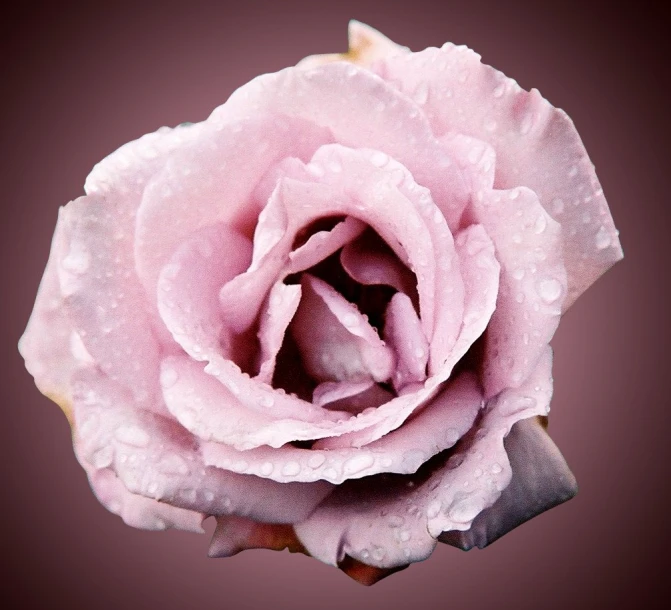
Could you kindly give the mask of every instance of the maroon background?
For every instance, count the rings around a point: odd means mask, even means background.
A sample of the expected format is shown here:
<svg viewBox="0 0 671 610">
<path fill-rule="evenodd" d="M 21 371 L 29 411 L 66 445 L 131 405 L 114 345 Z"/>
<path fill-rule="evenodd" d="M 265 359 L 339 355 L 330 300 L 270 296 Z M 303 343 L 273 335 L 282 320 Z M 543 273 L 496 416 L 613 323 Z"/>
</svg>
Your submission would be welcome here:
<svg viewBox="0 0 671 610">
<path fill-rule="evenodd" d="M 668 187 L 662 171 L 669 167 L 668 68 L 662 61 L 666 36 L 661 16 L 641 3 L 629 14 L 602 12 L 573 3 L 373 1 L 201 3 L 194 0 L 177 5 L 106 6 L 32 3 L 21 13 L 3 13 L 1 29 L 2 181 L 2 365 L 5 411 L 1 427 L 3 457 L 2 590 L 14 607 L 121 608 L 291 608 L 508 608 L 523 609 L 652 607 L 668 581 L 668 508 L 664 501 L 670 466 L 660 443 L 668 442 L 667 383 L 668 272 L 661 260 L 668 261 Z M 251 550 L 228 560 L 207 559 L 208 537 L 176 532 L 150 533 L 129 528 L 97 503 L 73 455 L 68 426 L 58 408 L 37 392 L 14 347 L 27 321 L 46 260 L 58 206 L 81 194 L 83 181 L 93 164 L 123 143 L 162 126 L 203 119 L 237 87 L 258 74 L 291 65 L 307 54 L 346 50 L 346 21 L 354 16 L 416 50 L 450 41 L 467 44 L 526 88 L 535 87 L 574 119 L 596 167 L 622 238 L 626 258 L 584 295 L 565 317 L 554 340 L 556 389 L 549 429 L 579 479 L 581 490 L 575 499 L 529 522 L 483 551 L 462 552 L 443 545 L 427 560 L 366 590 L 336 570 L 300 555 Z"/>
</svg>

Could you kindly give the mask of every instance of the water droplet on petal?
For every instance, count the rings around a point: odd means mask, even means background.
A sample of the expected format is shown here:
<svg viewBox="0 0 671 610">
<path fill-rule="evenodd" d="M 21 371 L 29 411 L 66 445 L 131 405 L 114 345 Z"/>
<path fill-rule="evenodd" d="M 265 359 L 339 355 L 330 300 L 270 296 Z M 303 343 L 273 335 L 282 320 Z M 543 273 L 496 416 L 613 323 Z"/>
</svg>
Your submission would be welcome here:
<svg viewBox="0 0 671 610">
<path fill-rule="evenodd" d="M 596 234 L 595 240 L 597 249 L 602 250 L 610 246 L 611 244 L 611 237 L 607 229 L 602 225 L 599 230 Z"/>
<path fill-rule="evenodd" d="M 295 476 L 299 474 L 301 470 L 301 467 L 299 463 L 294 461 L 291 461 L 284 464 L 282 468 L 282 474 L 285 476 Z"/>
<path fill-rule="evenodd" d="M 449 515 L 452 520 L 459 523 L 467 523 L 473 520 L 484 508 L 484 501 L 479 497 L 468 496 L 456 501 L 449 510 Z"/>
<path fill-rule="evenodd" d="M 538 284 L 538 294 L 547 304 L 554 302 L 561 296 L 562 290 L 561 284 L 557 279 L 551 278 L 541 280 Z"/>
</svg>

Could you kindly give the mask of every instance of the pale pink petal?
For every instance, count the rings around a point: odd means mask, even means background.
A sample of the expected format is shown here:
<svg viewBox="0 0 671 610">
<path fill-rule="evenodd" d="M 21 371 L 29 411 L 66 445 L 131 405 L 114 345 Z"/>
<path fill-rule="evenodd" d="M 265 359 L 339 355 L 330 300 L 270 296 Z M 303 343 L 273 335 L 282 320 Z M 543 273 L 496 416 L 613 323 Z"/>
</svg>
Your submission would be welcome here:
<svg viewBox="0 0 671 610">
<path fill-rule="evenodd" d="M 571 119 L 561 110 L 555 108 L 534 89 L 530 92 L 521 89 L 517 83 L 491 67 L 480 63 L 480 56 L 469 49 L 447 44 L 440 49 L 431 48 L 419 53 L 382 60 L 377 66 L 381 74 L 406 94 L 416 96 L 419 90 L 424 100 L 423 108 L 437 135 L 453 132 L 475 137 L 492 145 L 496 153 L 496 187 L 502 190 L 524 185 L 536 192 L 544 209 L 561 225 L 561 236 L 569 283 L 564 310 L 607 269 L 622 257 L 622 252 L 610 212 L 592 164 Z"/>
<path fill-rule="evenodd" d="M 83 197 L 71 202 L 63 209 L 59 222 L 63 224 L 64 246 L 62 256 L 57 262 L 60 287 L 67 313 L 86 350 L 101 371 L 130 390 L 140 408 L 162 408 L 155 400 L 158 392 L 159 343 L 152 329 L 152 319 L 148 310 L 144 292 L 133 273 L 132 251 L 124 247 L 123 240 L 115 239 L 123 227 L 119 215 L 112 212 L 106 199 L 97 195 Z"/>
<path fill-rule="evenodd" d="M 281 158 L 291 156 L 307 159 L 321 143 L 332 141 L 328 131 L 294 118 L 278 118 L 276 113 L 264 117 L 254 112 L 254 117 L 245 121 L 224 124 L 208 120 L 200 130 L 198 138 L 185 144 L 172 154 L 161 171 L 155 174 L 145 190 L 137 216 L 135 251 L 138 274 L 149 295 L 153 298 L 159 273 L 181 242 L 200 228 L 223 222 L 251 237 L 261 209 L 251 205 L 251 195 L 266 171 Z M 250 142 L 254 142 L 254 149 L 250 151 Z"/>
<path fill-rule="evenodd" d="M 91 486 L 96 496 L 103 506 L 112 513 L 120 516 L 127 525 L 141 529 L 158 531 L 171 528 L 198 533 L 204 533 L 202 522 L 206 515 L 199 512 L 176 507 L 141 495 L 130 493 L 112 470 L 108 468 L 96 469 L 85 462 L 81 462 L 87 472 Z"/>
<path fill-rule="evenodd" d="M 76 447 L 80 458 L 95 468 L 111 468 L 129 492 L 185 509 L 212 515 L 234 514 L 269 523 L 288 523 L 303 520 L 332 489 L 327 482 L 309 484 L 293 483 L 283 484 L 257 477 L 250 477 L 206 466 L 203 462 L 195 439 L 173 420 L 149 412 L 137 410 L 123 389 L 96 373 L 80 376 L 75 392 Z"/>
<path fill-rule="evenodd" d="M 447 464 L 447 469 L 438 472 L 431 477 L 429 487 L 437 483 L 438 487 L 430 499 L 432 509 L 428 519 L 428 530 L 434 537 L 451 530 L 467 531 L 478 514 L 495 503 L 511 479 L 511 467 L 503 442 L 514 424 L 521 420 L 540 415 L 547 415 L 552 394 L 552 351 L 548 346 L 539 360 L 538 365 L 530 377 L 518 388 L 506 390 L 487 403 L 484 416 L 477 427 L 465 438 Z"/>
<path fill-rule="evenodd" d="M 467 551 L 475 546 L 483 548 L 526 521 L 549 509 L 570 499 L 577 493 L 577 483 L 559 450 L 553 442 L 539 418 L 534 417 L 517 422 L 503 442 L 510 462 L 512 477 L 510 482 L 494 505 L 485 510 L 476 517 L 468 531 L 453 530 L 440 535 L 439 540 Z"/>
<path fill-rule="evenodd" d="M 373 411 L 383 404 L 387 403 L 394 399 L 394 394 L 375 382 L 366 389 L 359 393 L 324 404 L 327 409 L 359 415 L 365 411 Z M 346 385 L 347 382 L 340 382 Z"/>
<path fill-rule="evenodd" d="M 365 235 L 360 238 L 347 244 L 342 250 L 340 257 L 341 264 L 351 278 L 363 285 L 376 285 L 383 284 L 391 286 L 401 292 L 413 295 L 416 291 L 416 279 L 410 270 L 402 264 L 396 256 L 389 250 L 380 248 L 377 243 L 373 243 Z"/>
<path fill-rule="evenodd" d="M 501 266 L 501 276 L 496 309 L 487 330 L 482 371 L 486 397 L 494 396 L 504 388 L 519 385 L 534 368 L 539 356 L 552 337 L 558 325 L 566 295 L 567 280 L 561 248 L 561 229 L 544 210 L 533 192 L 525 188 L 506 191 L 489 190 L 481 193 L 482 197 L 474 201 L 472 211 L 474 221 L 482 224 L 495 246 L 497 259 Z"/>
<path fill-rule="evenodd" d="M 200 229 L 179 247 L 159 275 L 157 301 L 160 315 L 177 343 L 194 359 L 202 361 L 204 351 L 219 351 L 228 357 L 240 358 L 228 334 L 223 332 L 225 324 L 220 310 L 218 296 L 221 286 L 248 267 L 251 257 L 251 242 L 245 237 L 223 224 L 217 224 Z"/>
<path fill-rule="evenodd" d="M 260 316 L 258 336 L 261 350 L 260 359 L 260 368 L 256 379 L 265 383 L 271 385 L 276 363 L 276 359 L 284 340 L 285 333 L 297 310 L 301 296 L 301 287 L 297 285 L 286 285 L 282 282 L 277 282 L 272 288 L 268 296 L 267 310 Z"/>
<path fill-rule="evenodd" d="M 350 414 L 321 408 L 298 398 L 288 395 L 246 375 L 233 363 L 220 357 L 214 359 L 203 369 L 202 363 L 195 362 L 184 356 L 170 356 L 162 362 L 161 379 L 164 400 L 170 413 L 190 432 L 202 439 L 226 443 L 243 450 L 265 444 L 278 447 L 295 440 L 309 440 L 313 435 L 338 434 L 336 422 L 351 418 Z"/>
<path fill-rule="evenodd" d="M 374 380 L 370 379 L 365 381 L 353 382 L 346 381 L 340 382 L 336 382 L 328 381 L 320 384 L 314 389 L 312 402 L 318 406 L 322 406 L 358 395 L 372 388 L 375 384 Z"/>
<path fill-rule="evenodd" d="M 205 442 L 202 449 L 205 464 L 269 479 L 283 483 L 294 481 L 308 482 L 325 480 L 338 485 L 349 479 L 356 479 L 382 473 L 412 474 L 431 457 L 455 444 L 471 427 L 482 405 L 482 396 L 474 375 L 464 374 L 454 381 L 413 419 L 385 436 L 362 448 L 342 448 L 337 450 L 309 449 L 287 446 L 278 449 L 262 446 L 242 452 L 230 446 L 212 442 Z"/>
<path fill-rule="evenodd" d="M 97 164 L 86 179 L 85 190 L 88 195 L 104 196 L 110 206 L 110 212 L 114 214 L 117 227 L 114 238 L 117 249 L 133 253 L 134 246 L 136 215 L 146 187 L 152 178 L 161 172 L 171 154 L 200 137 L 205 123 L 194 123 L 173 128 L 162 127 L 156 132 L 145 135 L 120 147 Z M 147 304 L 154 332 L 164 346 L 171 346 L 174 342 L 161 320 L 154 301 L 155 290 Z M 128 269 L 134 268 L 134 261 L 130 261 Z"/>
<path fill-rule="evenodd" d="M 63 223 L 59 222 L 56 227 L 47 264 L 41 281 L 32 313 L 25 331 L 19 342 L 19 350 L 25 361 L 25 365 L 41 392 L 59 404 L 63 410 L 68 410 L 72 398 L 70 379 L 79 366 L 92 363 L 90 357 L 81 343 L 81 338 L 74 330 L 68 317 L 60 287 L 57 269 L 60 260 L 64 258 L 67 245 L 65 240 Z"/>
<path fill-rule="evenodd" d="M 507 391 L 488 405 L 480 422 L 459 444 L 443 466 L 419 470 L 415 476 L 379 475 L 362 480 L 343 483 L 304 521 L 294 526 L 298 538 L 312 556 L 336 566 L 346 555 L 364 563 L 383 568 L 391 568 L 422 560 L 429 556 L 435 546 L 437 537 L 445 530 L 467 530 L 480 512 L 494 504 L 510 481 L 510 468 L 503 441 L 513 425 L 521 419 L 547 413 L 551 392 L 551 356 L 549 350 L 525 388 Z"/>
<path fill-rule="evenodd" d="M 255 118 L 259 113 L 280 114 L 300 118 L 330 130 L 336 142 L 351 148 L 370 148 L 386 153 L 408 168 L 418 183 L 430 190 L 435 202 L 443 211 L 451 228 L 455 229 L 468 198 L 468 192 L 460 172 L 443 147 L 435 138 L 426 118 L 414 102 L 368 70 L 342 61 L 307 70 L 292 67 L 273 74 L 262 75 L 235 91 L 225 104 L 214 110 L 209 120 L 227 123 L 237 120 Z"/>
<path fill-rule="evenodd" d="M 347 53 L 340 53 L 313 55 L 305 58 L 298 63 L 297 67 L 307 69 L 338 61 L 348 61 L 362 66 L 369 67 L 381 58 L 409 53 L 409 49 L 393 42 L 374 28 L 355 20 L 350 20 L 348 27 L 349 49 Z"/>
<path fill-rule="evenodd" d="M 350 216 L 329 231 L 319 231 L 312 235 L 305 244 L 290 253 L 290 262 L 287 272 L 291 274 L 308 269 L 320 262 L 359 236 L 366 228 L 366 224 Z"/>
<path fill-rule="evenodd" d="M 354 305 L 350 303 L 332 287 L 320 279 L 305 273 L 302 278 L 303 295 L 290 330 L 299 348 L 306 371 L 315 379 L 322 381 L 362 381 L 368 379 L 383 382 L 389 379 L 394 369 L 394 355 L 379 337 L 376 331 Z"/>
<path fill-rule="evenodd" d="M 408 384 L 423 382 L 427 376 L 426 371 L 429 352 L 428 342 L 422 330 L 420 321 L 410 299 L 406 294 L 399 292 L 392 297 L 385 314 L 384 339 L 396 354 L 397 363 L 392 382 L 397 392 L 401 391 Z"/>
</svg>

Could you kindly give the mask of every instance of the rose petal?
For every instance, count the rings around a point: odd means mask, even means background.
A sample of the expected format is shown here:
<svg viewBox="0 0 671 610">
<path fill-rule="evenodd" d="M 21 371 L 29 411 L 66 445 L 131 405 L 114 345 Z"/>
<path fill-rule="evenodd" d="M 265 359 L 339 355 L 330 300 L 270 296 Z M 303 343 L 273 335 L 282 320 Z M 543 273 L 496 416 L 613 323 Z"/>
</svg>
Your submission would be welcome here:
<svg viewBox="0 0 671 610">
<path fill-rule="evenodd" d="M 287 285 L 278 281 L 272 288 L 269 294 L 267 308 L 259 323 L 259 330 L 258 334 L 261 350 L 259 374 L 255 378 L 265 383 L 271 385 L 276 363 L 276 359 L 282 345 L 286 331 L 296 312 L 301 298 L 301 287 L 297 285 Z"/>
<path fill-rule="evenodd" d="M 442 145 L 437 141 L 427 121 L 416 104 L 368 70 L 341 61 L 308 70 L 289 68 L 273 74 L 262 75 L 235 91 L 225 104 L 214 110 L 210 118 L 216 123 L 252 118 L 263 112 L 301 118 L 313 124 L 328 127 L 337 142 L 351 148 L 369 148 L 384 152 L 408 168 L 419 184 L 429 189 L 435 201 L 444 213 L 451 228 L 456 229 L 468 196 L 462 176 Z"/>
<path fill-rule="evenodd" d="M 482 404 L 482 396 L 474 375 L 464 374 L 457 379 L 415 418 L 378 440 L 360 448 L 344 448 L 337 450 L 305 449 L 289 446 L 277 448 L 259 447 L 245 451 L 239 451 L 227 445 L 210 442 L 204 443 L 202 448 L 205 464 L 271 479 L 283 483 L 295 481 L 310 482 L 322 479 L 338 485 L 349 479 L 356 479 L 382 473 L 391 473 L 411 474 L 434 455 L 454 445 L 471 427 Z"/>
<path fill-rule="evenodd" d="M 536 192 L 545 210 L 561 225 L 563 249 L 569 284 L 564 310 L 605 271 L 623 256 L 615 227 L 592 164 L 571 119 L 562 111 L 551 106 L 535 89 L 530 92 L 521 89 L 517 83 L 491 67 L 480 63 L 480 55 L 466 48 L 447 44 L 440 49 L 431 48 L 421 52 L 399 57 L 389 57 L 380 61 L 376 68 L 405 94 L 412 95 L 422 90 L 425 101 L 423 108 L 436 134 L 455 132 L 475 137 L 492 145 L 497 155 L 496 186 L 502 190 L 524 185 Z"/>
<path fill-rule="evenodd" d="M 76 445 L 81 458 L 95 468 L 111 468 L 129 492 L 166 503 L 177 507 L 213 515 L 235 514 L 270 523 L 288 523 L 303 520 L 331 490 L 331 486 L 323 482 L 308 485 L 299 483 L 281 484 L 263 478 L 244 476 L 231 472 L 205 466 L 192 436 L 184 431 L 176 422 L 153 413 L 138 411 L 129 400 L 127 393 L 95 372 L 80 376 L 75 392 Z"/>
<path fill-rule="evenodd" d="M 365 223 L 349 215 L 345 220 L 339 223 L 331 231 L 320 231 L 312 235 L 304 245 L 292 251 L 289 255 L 290 262 L 286 273 L 291 274 L 306 270 L 322 261 L 344 246 L 357 238 L 366 228 Z"/>
<path fill-rule="evenodd" d="M 115 242 L 120 250 L 133 252 L 134 246 L 136 215 L 147 183 L 161 171 L 170 155 L 181 147 L 187 145 L 200 137 L 204 123 L 194 123 L 173 128 L 162 127 L 156 132 L 147 134 L 136 140 L 122 146 L 97 164 L 86 179 L 85 190 L 88 195 L 97 195 L 106 197 L 108 201 L 114 201 L 115 221 L 118 225 L 114 236 Z M 147 304 L 155 335 L 163 345 L 170 346 L 173 342 L 160 318 L 154 302 L 155 290 Z M 129 268 L 135 267 L 133 262 Z"/>
<path fill-rule="evenodd" d="M 249 120 L 233 123 L 207 121 L 196 139 L 183 145 L 171 155 L 162 170 L 155 174 L 145 191 L 137 216 L 135 251 L 138 274 L 150 297 L 155 294 L 158 275 L 178 246 L 189 236 L 202 227 L 223 223 L 249 236 L 261 210 L 249 204 L 255 187 L 267 169 L 286 155 L 307 159 L 321 143 L 332 141 L 328 131 L 314 126 L 298 119 L 280 118 L 273 111 L 272 116 L 260 116 L 258 112 Z M 255 143 L 255 150 L 250 154 L 250 141 Z"/>
<path fill-rule="evenodd" d="M 280 551 L 287 548 L 292 552 L 304 552 L 303 547 L 298 541 L 291 525 L 260 523 L 246 518 L 234 516 L 217 517 L 217 525 L 211 541 L 209 552 L 209 557 L 230 557 L 244 550 L 259 548 Z"/>
<path fill-rule="evenodd" d="M 251 242 L 245 237 L 223 224 L 217 224 L 200 229 L 180 246 L 159 274 L 157 302 L 160 315 L 177 343 L 194 359 L 202 361 L 204 351 L 219 351 L 228 357 L 241 358 L 227 333 L 222 333 L 224 325 L 219 305 L 218 294 L 221 286 L 248 267 L 251 257 Z"/>
<path fill-rule="evenodd" d="M 408 384 L 421 383 L 426 379 L 426 373 L 429 351 L 428 342 L 422 330 L 420 321 L 409 297 L 405 294 L 398 292 L 392 298 L 387 308 L 385 316 L 384 338 L 387 343 L 395 352 L 397 359 L 396 369 L 393 378 L 394 387 L 398 393 Z"/>
<path fill-rule="evenodd" d="M 96 469 L 82 460 L 82 464 L 87 472 L 91 486 L 96 496 L 103 506 L 112 513 L 120 516 L 126 524 L 132 527 L 148 530 L 162 530 L 171 528 L 198 533 L 204 533 L 201 523 L 205 516 L 201 513 L 177 507 L 135 494 L 130 493 L 112 470 L 107 468 Z"/>
<path fill-rule="evenodd" d="M 356 20 L 350 20 L 348 26 L 349 49 L 347 53 L 313 55 L 305 58 L 298 63 L 297 67 L 308 69 L 338 61 L 348 61 L 366 67 L 385 57 L 409 53 L 409 48 L 398 45 L 373 28 Z"/>
<path fill-rule="evenodd" d="M 300 399 L 286 394 L 244 374 L 230 361 L 220 358 L 213 358 L 203 371 L 202 365 L 182 356 L 170 356 L 162 362 L 161 381 L 164 399 L 168 409 L 183 426 L 201 439 L 227 443 L 243 450 L 265 444 L 278 447 L 295 440 L 309 440 L 313 435 L 338 434 L 338 421 L 344 421 L 350 418 L 350 414 L 322 408 Z"/>
<path fill-rule="evenodd" d="M 313 395 L 313 404 L 320 406 L 352 397 L 360 394 L 375 386 L 374 380 L 365 380 L 360 382 L 332 382 L 328 381 L 320 384 L 315 388 Z"/>
<path fill-rule="evenodd" d="M 132 251 L 117 243 L 116 237 L 123 226 L 120 216 L 111 210 L 107 201 L 99 196 L 86 196 L 69 203 L 60 214 L 65 241 L 64 256 L 57 262 L 60 287 L 69 319 L 96 365 L 111 379 L 122 384 L 130 391 L 141 408 L 162 408 L 155 399 L 158 391 L 159 344 L 152 330 L 151 314 L 147 310 L 144 292 L 131 271 L 133 267 Z"/>
<path fill-rule="evenodd" d="M 58 404 L 70 418 L 70 404 L 72 399 L 70 379 L 80 365 L 90 363 L 90 356 L 83 346 L 80 336 L 73 329 L 67 314 L 61 292 L 57 269 L 59 263 L 65 256 L 66 245 L 63 222 L 59 222 L 56 227 L 47 264 L 41 281 L 32 313 L 25 331 L 19 342 L 19 351 L 24 359 L 27 370 L 32 375 L 39 390 Z"/>
<path fill-rule="evenodd" d="M 368 386 L 368 388 L 358 393 L 323 404 L 330 410 L 344 411 L 356 415 L 363 413 L 364 411 L 377 409 L 381 405 L 393 400 L 394 395 L 376 383 Z M 348 382 L 342 382 L 333 385 L 342 385 L 347 386 Z M 329 399 L 336 397 L 332 394 L 329 394 Z M 320 385 L 330 384 L 330 382 L 326 382 Z"/>
<path fill-rule="evenodd" d="M 377 333 L 355 306 L 347 301 L 329 285 L 314 276 L 305 273 L 302 278 L 303 295 L 290 329 L 299 349 L 306 371 L 315 379 L 322 381 L 361 381 L 372 378 L 380 383 L 389 379 L 394 367 L 394 355 L 379 337 Z"/>
<path fill-rule="evenodd" d="M 496 309 L 487 330 L 484 358 L 482 365 L 484 387 L 487 398 L 493 396 L 505 388 L 517 386 L 533 371 L 539 356 L 548 344 L 558 326 L 566 291 L 567 281 L 560 244 L 560 226 L 543 210 L 534 192 L 524 188 L 507 191 L 483 191 L 481 200 L 473 203 L 473 215 L 476 222 L 480 222 L 495 245 L 497 259 L 501 266 L 501 277 Z"/>
<path fill-rule="evenodd" d="M 551 395 L 551 356 L 549 350 L 525 388 L 505 392 L 491 404 L 478 425 L 462 441 L 444 466 L 422 469 L 414 476 L 379 475 L 362 480 L 343 483 L 304 521 L 294 526 L 298 538 L 310 554 L 324 562 L 336 566 L 347 555 L 366 564 L 382 568 L 391 568 L 426 559 L 435 548 L 436 538 L 443 530 L 467 529 L 478 514 L 496 501 L 510 480 L 510 470 L 503 442 L 504 437 L 516 421 L 536 415 L 546 413 Z"/>
<path fill-rule="evenodd" d="M 394 287 L 398 291 L 408 294 L 416 293 L 416 281 L 412 273 L 393 253 L 385 248 L 380 248 L 378 244 L 371 240 L 369 235 L 365 235 L 360 238 L 349 243 L 341 250 L 340 261 L 342 266 L 351 278 L 363 285 L 372 285 L 383 284 Z"/>
<path fill-rule="evenodd" d="M 440 535 L 439 540 L 467 551 L 474 547 L 484 548 L 511 530 L 537 515 L 566 501 L 577 493 L 576 481 L 559 450 L 553 442 L 539 418 L 529 418 L 517 422 L 503 442 L 512 468 L 512 479 L 494 505 L 480 513 L 475 519 L 470 529 L 466 531 L 453 530 Z"/>
</svg>

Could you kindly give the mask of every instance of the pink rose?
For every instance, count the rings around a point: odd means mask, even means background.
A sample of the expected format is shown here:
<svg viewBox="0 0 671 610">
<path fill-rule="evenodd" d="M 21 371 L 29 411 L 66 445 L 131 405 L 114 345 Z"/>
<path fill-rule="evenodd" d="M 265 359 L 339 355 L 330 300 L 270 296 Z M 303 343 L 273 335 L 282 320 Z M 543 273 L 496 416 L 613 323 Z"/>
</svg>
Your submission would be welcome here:
<svg viewBox="0 0 671 610">
<path fill-rule="evenodd" d="M 262 75 L 239 89 L 204 122 L 159 130 L 122 147 L 93 168 L 82 196 L 61 209 L 45 274 L 20 350 L 40 390 L 61 405 L 72 426 L 75 451 L 100 502 L 136 528 L 200 530 L 207 515 L 218 519 L 209 554 L 224 557 L 254 547 L 298 550 L 338 567 L 365 584 L 429 556 L 439 540 L 465 549 L 486 545 L 529 518 L 573 496 L 576 482 L 544 427 L 552 393 L 552 338 L 564 310 L 623 254 L 592 164 L 568 115 L 481 62 L 474 51 L 449 44 L 412 54 L 363 24 L 351 22 L 348 54 L 311 57 L 278 73 Z"/>
</svg>

